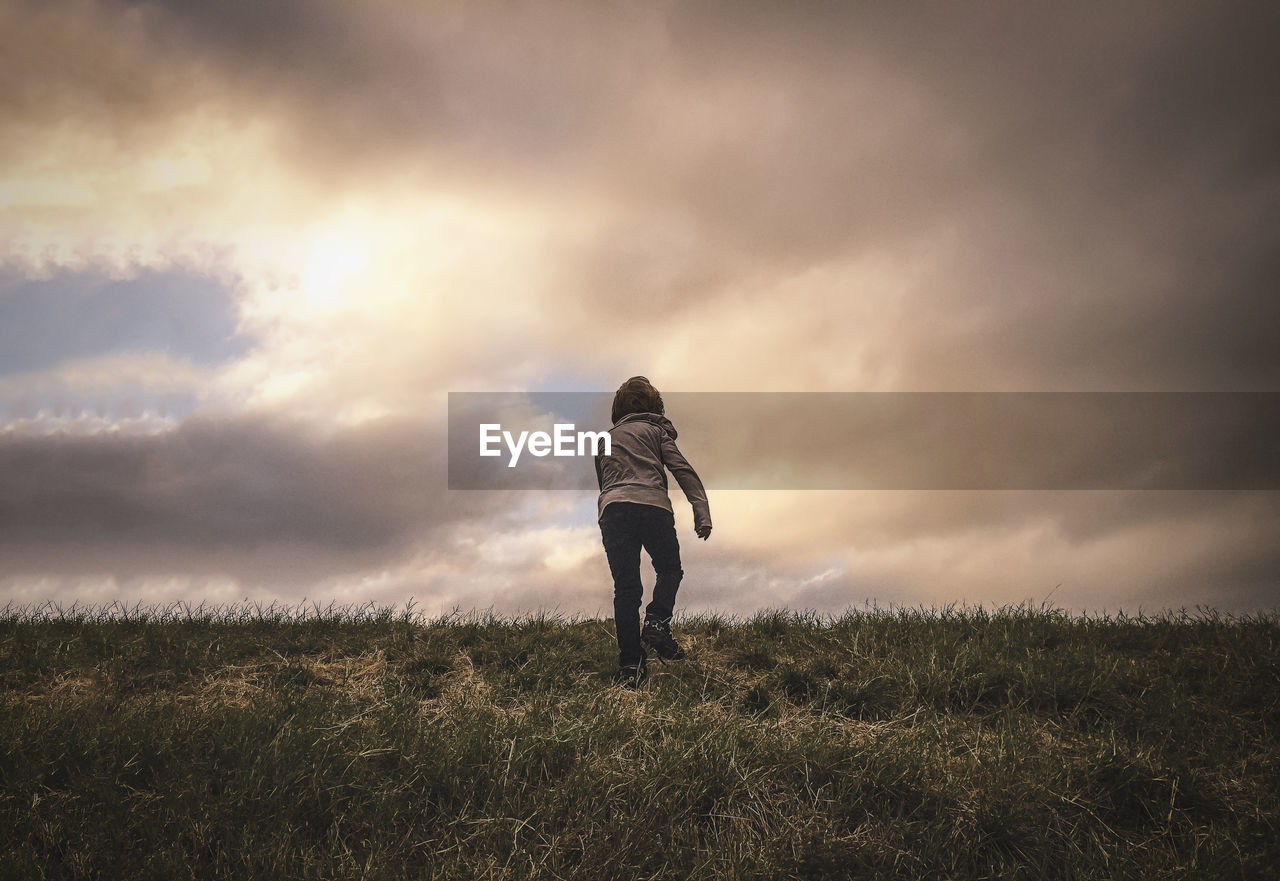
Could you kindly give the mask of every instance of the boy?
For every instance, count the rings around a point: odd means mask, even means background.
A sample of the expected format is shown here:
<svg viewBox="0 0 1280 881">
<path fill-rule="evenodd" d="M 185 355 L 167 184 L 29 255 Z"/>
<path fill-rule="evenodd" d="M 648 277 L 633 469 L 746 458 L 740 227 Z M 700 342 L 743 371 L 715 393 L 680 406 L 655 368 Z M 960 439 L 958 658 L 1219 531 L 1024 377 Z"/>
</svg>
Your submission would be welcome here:
<svg viewBox="0 0 1280 881">
<path fill-rule="evenodd" d="M 706 541 L 712 528 L 706 492 L 696 472 L 676 447 L 677 430 L 665 416 L 661 394 L 642 375 L 629 378 L 617 391 L 612 404 L 611 455 L 596 455 L 595 464 L 600 493 L 598 504 L 601 535 L 614 584 L 614 612 L 619 651 L 619 669 L 614 682 L 628 688 L 637 688 L 646 676 L 646 644 L 664 660 L 684 658 L 684 651 L 671 635 L 670 624 L 676 594 L 683 574 L 665 470 L 673 472 L 693 510 L 696 536 Z M 640 547 L 648 551 L 657 577 L 642 632 L 638 617 L 643 591 L 640 573 Z"/>
</svg>

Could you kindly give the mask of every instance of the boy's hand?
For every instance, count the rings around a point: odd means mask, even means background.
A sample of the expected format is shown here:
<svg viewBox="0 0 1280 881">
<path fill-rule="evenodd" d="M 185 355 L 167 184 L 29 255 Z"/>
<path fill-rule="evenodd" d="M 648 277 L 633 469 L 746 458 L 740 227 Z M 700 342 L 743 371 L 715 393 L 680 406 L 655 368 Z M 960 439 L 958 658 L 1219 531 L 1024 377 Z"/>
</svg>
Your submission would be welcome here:
<svg viewBox="0 0 1280 881">
<path fill-rule="evenodd" d="M 708 538 L 712 530 L 711 525 L 705 524 L 695 528 L 695 532 L 698 537 L 704 540 Z"/>
</svg>

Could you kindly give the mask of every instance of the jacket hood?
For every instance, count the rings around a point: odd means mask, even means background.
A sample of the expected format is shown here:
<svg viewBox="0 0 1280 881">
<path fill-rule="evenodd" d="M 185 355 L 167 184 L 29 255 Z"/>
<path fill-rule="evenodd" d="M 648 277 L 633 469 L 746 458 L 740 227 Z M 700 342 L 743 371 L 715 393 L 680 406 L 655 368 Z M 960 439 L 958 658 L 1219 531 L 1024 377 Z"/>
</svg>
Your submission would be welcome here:
<svg viewBox="0 0 1280 881">
<path fill-rule="evenodd" d="M 677 431 L 671 421 L 665 416 L 653 413 L 633 413 L 625 416 L 618 420 L 614 427 L 630 422 L 637 421 L 645 421 L 656 425 L 663 429 L 673 440 L 677 439 Z"/>
</svg>

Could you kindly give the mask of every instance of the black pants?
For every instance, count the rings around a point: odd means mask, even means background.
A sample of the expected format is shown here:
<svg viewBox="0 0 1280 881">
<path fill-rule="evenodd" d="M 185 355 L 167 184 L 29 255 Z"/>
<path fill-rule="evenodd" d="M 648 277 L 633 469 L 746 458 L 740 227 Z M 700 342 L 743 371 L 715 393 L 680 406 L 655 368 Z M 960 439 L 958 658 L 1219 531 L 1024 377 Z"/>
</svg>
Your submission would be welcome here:
<svg viewBox="0 0 1280 881">
<path fill-rule="evenodd" d="M 614 611 L 620 666 L 638 664 L 641 656 L 639 609 L 643 591 L 640 572 L 640 551 L 642 547 L 649 553 L 656 575 L 656 582 L 651 600 L 646 609 L 646 616 L 666 621 L 672 616 L 676 594 L 683 575 L 673 513 L 657 506 L 627 502 L 613 502 L 605 506 L 600 522 L 602 539 L 614 584 Z"/>
</svg>

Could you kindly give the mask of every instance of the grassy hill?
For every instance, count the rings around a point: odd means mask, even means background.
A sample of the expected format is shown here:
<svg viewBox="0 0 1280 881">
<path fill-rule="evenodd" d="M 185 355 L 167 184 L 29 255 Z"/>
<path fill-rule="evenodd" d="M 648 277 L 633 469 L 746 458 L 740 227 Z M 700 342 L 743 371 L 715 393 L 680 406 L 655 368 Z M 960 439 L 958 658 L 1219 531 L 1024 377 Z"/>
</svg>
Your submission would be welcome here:
<svg viewBox="0 0 1280 881">
<path fill-rule="evenodd" d="M 617 657 L 611 621 L 453 615 L 434 620 L 379 608 L 62 609 L 47 607 L 0 612 L 0 878 L 759 878 L 1277 878 L 1280 841 L 1280 616 L 1178 615 L 1149 618 L 1081 618 L 1030 608 L 866 611 L 832 618 L 771 612 L 744 620 L 705 617 L 675 622 L 690 658 L 658 667 L 638 694 L 607 685 Z"/>
</svg>

